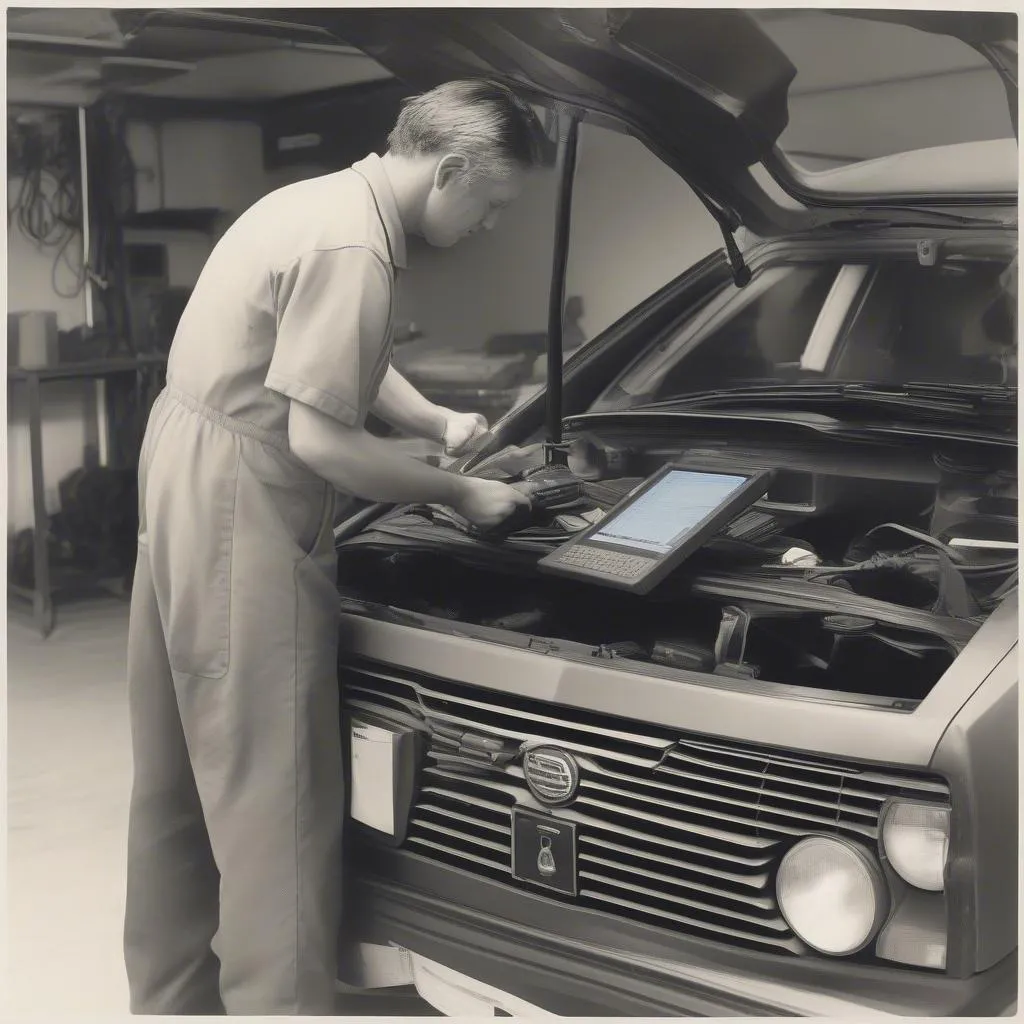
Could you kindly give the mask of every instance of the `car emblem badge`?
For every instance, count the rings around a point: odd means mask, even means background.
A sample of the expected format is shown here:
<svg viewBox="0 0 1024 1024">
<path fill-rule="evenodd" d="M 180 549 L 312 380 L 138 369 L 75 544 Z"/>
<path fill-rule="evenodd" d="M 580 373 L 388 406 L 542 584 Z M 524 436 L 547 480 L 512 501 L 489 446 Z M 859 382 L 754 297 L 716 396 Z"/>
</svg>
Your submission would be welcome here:
<svg viewBox="0 0 1024 1024">
<path fill-rule="evenodd" d="M 552 848 L 552 836 L 542 835 L 539 837 L 540 847 L 537 859 L 537 868 L 539 873 L 546 877 L 554 876 L 557 872 L 557 866 Z"/>
<path fill-rule="evenodd" d="M 517 806 L 512 809 L 512 834 L 511 865 L 513 877 L 539 887 L 574 897 L 578 895 L 578 876 L 577 827 L 575 822 L 557 818 L 548 812 L 538 812 Z"/>
<path fill-rule="evenodd" d="M 527 750 L 524 756 L 523 767 L 526 781 L 533 795 L 543 803 L 553 806 L 563 805 L 569 802 L 575 797 L 579 784 L 580 775 L 578 766 L 572 755 L 556 747 L 544 746 Z"/>
</svg>

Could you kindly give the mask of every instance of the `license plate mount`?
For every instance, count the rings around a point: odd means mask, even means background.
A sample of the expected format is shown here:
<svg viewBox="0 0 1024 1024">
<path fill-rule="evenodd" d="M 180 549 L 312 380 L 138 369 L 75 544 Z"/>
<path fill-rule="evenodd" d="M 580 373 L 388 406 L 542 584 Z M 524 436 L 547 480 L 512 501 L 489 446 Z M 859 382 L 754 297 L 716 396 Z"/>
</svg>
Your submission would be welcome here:
<svg viewBox="0 0 1024 1024">
<path fill-rule="evenodd" d="M 576 824 L 552 816 L 516 808 L 512 814 L 512 872 L 514 877 L 540 887 L 572 896 L 578 895 L 577 838 Z"/>
</svg>

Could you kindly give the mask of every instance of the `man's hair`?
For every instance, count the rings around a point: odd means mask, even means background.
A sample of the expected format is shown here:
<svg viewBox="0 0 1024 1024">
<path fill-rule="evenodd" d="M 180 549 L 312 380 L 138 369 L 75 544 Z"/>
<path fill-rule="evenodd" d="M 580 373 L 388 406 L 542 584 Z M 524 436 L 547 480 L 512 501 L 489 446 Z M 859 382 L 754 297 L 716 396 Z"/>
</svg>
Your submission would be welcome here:
<svg viewBox="0 0 1024 1024">
<path fill-rule="evenodd" d="M 517 166 L 529 169 L 544 163 L 546 138 L 542 125 L 531 107 L 510 89 L 500 83 L 484 79 L 447 82 L 425 93 L 406 100 L 394 128 L 388 138 L 389 149 L 394 155 L 407 157 L 451 153 L 462 153 L 469 161 L 468 175 L 474 176 L 506 174 Z"/>
</svg>

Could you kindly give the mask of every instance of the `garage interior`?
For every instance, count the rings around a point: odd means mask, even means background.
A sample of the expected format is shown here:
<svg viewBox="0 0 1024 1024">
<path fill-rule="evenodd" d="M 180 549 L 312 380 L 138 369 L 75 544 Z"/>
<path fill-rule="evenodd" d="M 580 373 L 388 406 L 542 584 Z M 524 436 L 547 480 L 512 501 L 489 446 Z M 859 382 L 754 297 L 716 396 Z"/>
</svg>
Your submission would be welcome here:
<svg viewBox="0 0 1024 1024">
<path fill-rule="evenodd" d="M 315 30 L 270 24 L 259 11 L 217 15 L 190 10 L 32 9 L 8 9 L 7 629 L 9 1010 L 16 1018 L 121 1014 L 128 1005 L 121 952 L 125 835 L 131 769 L 124 687 L 124 659 L 135 528 L 135 458 L 148 407 L 159 388 L 174 325 L 217 238 L 257 198 L 288 183 L 343 168 L 370 151 L 380 152 L 407 88 L 366 55 Z M 448 253 L 412 243 L 396 333 L 396 363 L 429 395 L 454 394 L 492 419 L 541 385 L 556 194 L 554 176 L 540 174 L 509 218 Z M 585 124 L 581 131 L 568 270 L 567 351 L 594 338 L 641 300 L 721 245 L 721 233 L 691 190 L 636 140 Z M 886 52 L 875 46 L 869 22 L 858 45 L 835 39 L 811 17 L 794 22 L 781 10 L 773 19 L 778 33 L 816 56 L 799 84 L 787 148 L 816 170 L 881 155 L 908 145 L 843 114 L 865 95 L 904 113 L 891 119 L 928 145 L 942 109 L 917 86 L 942 79 L 951 101 L 991 82 L 980 61 L 941 53 Z M 426 1004 L 400 1000 L 348 1006 L 351 1013 L 422 1013 Z M 439 451 L 419 445 L 412 453 L 439 460 Z"/>
</svg>

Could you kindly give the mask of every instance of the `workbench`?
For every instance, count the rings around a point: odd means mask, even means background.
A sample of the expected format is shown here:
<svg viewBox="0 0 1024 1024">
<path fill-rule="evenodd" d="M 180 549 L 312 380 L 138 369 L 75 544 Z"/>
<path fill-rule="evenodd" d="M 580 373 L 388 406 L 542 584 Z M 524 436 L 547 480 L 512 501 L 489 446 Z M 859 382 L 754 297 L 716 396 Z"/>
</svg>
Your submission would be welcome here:
<svg viewBox="0 0 1024 1024">
<path fill-rule="evenodd" d="M 54 624 L 54 593 L 62 587 L 51 572 L 49 552 L 49 518 L 46 509 L 43 469 L 42 420 L 46 384 L 59 381 L 82 380 L 103 380 L 135 374 L 135 407 L 141 417 L 146 416 L 163 382 L 167 357 L 161 353 L 136 356 L 67 363 L 38 368 L 9 367 L 7 371 L 8 388 L 24 387 L 27 391 L 33 519 L 33 587 L 27 588 L 8 583 L 8 593 L 31 602 L 35 624 L 41 636 L 46 637 L 52 632 Z M 74 581 L 82 583 L 82 573 L 77 573 Z M 138 452 L 131 455 L 136 465 Z"/>
</svg>

